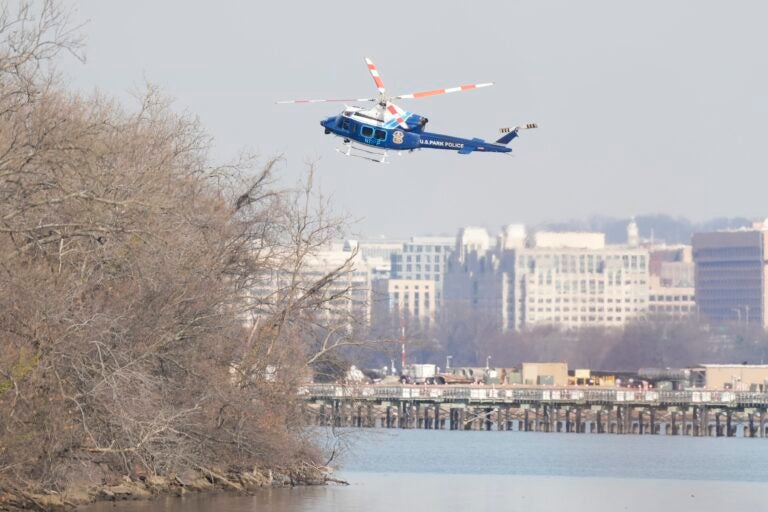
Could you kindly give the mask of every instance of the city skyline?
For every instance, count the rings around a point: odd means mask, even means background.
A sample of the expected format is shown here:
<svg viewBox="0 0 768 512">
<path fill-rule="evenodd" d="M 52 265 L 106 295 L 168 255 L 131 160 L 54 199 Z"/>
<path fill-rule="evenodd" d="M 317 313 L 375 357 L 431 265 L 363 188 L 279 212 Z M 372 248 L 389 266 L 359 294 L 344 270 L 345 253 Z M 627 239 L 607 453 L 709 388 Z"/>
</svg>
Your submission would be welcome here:
<svg viewBox="0 0 768 512">
<path fill-rule="evenodd" d="M 521 225 L 532 231 L 602 232 L 606 234 L 606 240 L 610 243 L 622 243 L 626 238 L 626 226 L 633 218 L 638 224 L 640 238 L 647 240 L 653 239 L 659 243 L 690 243 L 691 236 L 696 232 L 728 230 L 750 229 L 755 222 L 763 222 L 767 218 L 759 216 L 751 217 L 736 216 L 712 218 L 694 222 L 685 217 L 673 217 L 662 214 L 649 214 L 647 215 L 632 215 L 625 217 L 609 217 L 597 215 L 589 218 L 581 219 L 553 220 L 538 223 L 508 222 L 497 225 L 481 225 L 464 223 L 443 231 L 430 230 L 405 232 L 396 234 L 376 233 L 375 234 L 356 232 L 353 225 L 347 238 L 369 241 L 394 242 L 403 242 L 413 237 L 425 236 L 444 237 L 453 237 L 461 230 L 467 227 L 477 227 L 485 229 L 493 236 L 502 233 L 507 226 Z"/>
</svg>

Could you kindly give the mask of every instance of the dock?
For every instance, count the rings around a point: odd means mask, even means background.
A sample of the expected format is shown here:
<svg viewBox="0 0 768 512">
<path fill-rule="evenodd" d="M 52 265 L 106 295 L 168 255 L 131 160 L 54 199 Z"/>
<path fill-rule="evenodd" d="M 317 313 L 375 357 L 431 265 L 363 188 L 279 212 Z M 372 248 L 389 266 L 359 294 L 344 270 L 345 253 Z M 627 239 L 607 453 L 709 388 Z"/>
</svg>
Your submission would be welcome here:
<svg viewBox="0 0 768 512">
<path fill-rule="evenodd" d="M 363 385 L 310 384 L 299 389 L 308 421 L 314 425 L 339 427 L 542 432 L 691 436 L 704 437 L 711 436 L 765 438 L 768 419 L 768 393 L 719 390 L 691 390 L 677 391 L 618 388 L 529 386 Z"/>
</svg>

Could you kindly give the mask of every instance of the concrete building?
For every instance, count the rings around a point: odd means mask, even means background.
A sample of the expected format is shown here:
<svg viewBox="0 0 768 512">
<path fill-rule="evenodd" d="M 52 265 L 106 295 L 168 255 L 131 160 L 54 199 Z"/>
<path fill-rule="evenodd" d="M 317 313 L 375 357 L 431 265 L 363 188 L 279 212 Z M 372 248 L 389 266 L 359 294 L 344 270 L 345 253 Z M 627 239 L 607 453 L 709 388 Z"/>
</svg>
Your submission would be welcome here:
<svg viewBox="0 0 768 512">
<path fill-rule="evenodd" d="M 345 240 L 343 250 L 349 252 L 357 251 L 361 259 L 365 264 L 369 270 L 370 280 L 373 281 L 380 279 L 389 279 L 392 275 L 391 263 L 393 256 L 402 254 L 404 241 L 377 239 L 373 240 Z"/>
<path fill-rule="evenodd" d="M 694 285 L 695 269 L 692 257 L 692 247 L 685 245 L 670 247 L 665 246 L 651 248 L 650 252 L 649 269 L 650 275 L 649 306 L 648 305 L 649 316 L 661 318 L 682 318 L 696 314 L 695 289 Z"/>
<path fill-rule="evenodd" d="M 768 365 L 711 364 L 705 364 L 691 371 L 695 374 L 694 378 L 705 387 L 711 389 L 729 389 L 737 391 L 752 391 L 763 392 L 768 390 Z"/>
<path fill-rule="evenodd" d="M 680 245 L 676 246 L 669 246 L 651 247 L 650 252 L 649 271 L 652 276 L 657 276 L 660 282 L 660 286 L 679 287 L 694 287 L 695 273 L 695 267 L 692 254 L 692 247 L 688 245 Z"/>
<path fill-rule="evenodd" d="M 362 322 L 369 322 L 371 318 L 371 270 L 359 253 L 353 257 L 351 270 L 324 290 L 325 295 L 329 297 L 336 296 L 321 312 L 328 318 L 347 318 L 351 321 Z M 309 257 L 303 273 L 305 286 L 311 286 L 330 273 L 341 267 L 350 257 L 350 253 L 337 247 L 320 251 Z"/>
<path fill-rule="evenodd" d="M 294 275 L 292 265 L 287 262 L 285 268 L 270 271 L 259 276 L 251 290 L 249 302 L 254 307 L 244 321 L 248 325 L 252 325 L 260 316 L 297 300 L 311 289 L 318 287 L 313 301 L 327 299 L 323 307 L 317 309 L 318 320 L 328 325 L 352 328 L 356 324 L 371 322 L 371 270 L 360 254 L 354 254 L 341 244 L 335 244 L 306 256 L 298 275 Z M 351 267 L 344 270 L 329 283 L 318 286 L 328 276 L 345 267 L 349 261 Z"/>
<path fill-rule="evenodd" d="M 459 258 L 464 259 L 473 253 L 480 254 L 484 254 L 490 249 L 490 236 L 485 228 L 473 227 L 465 227 L 460 229 L 455 241 L 456 246 L 455 251 Z"/>
<path fill-rule="evenodd" d="M 364 259 L 378 258 L 389 260 L 395 254 L 402 254 L 405 240 L 373 239 L 365 239 L 363 240 L 347 240 L 344 248 L 350 250 L 355 247 Z"/>
<path fill-rule="evenodd" d="M 605 247 L 605 234 L 596 232 L 548 232 L 543 231 L 533 234 L 533 247 L 541 249 L 557 249 L 566 247 L 572 249 L 595 250 L 599 250 Z"/>
<path fill-rule="evenodd" d="M 522 384 L 527 385 L 543 385 L 564 386 L 568 385 L 568 367 L 567 363 L 522 363 Z"/>
<path fill-rule="evenodd" d="M 525 230 L 507 228 L 503 229 L 495 250 L 489 250 L 489 238 L 486 231 L 485 236 L 474 227 L 470 232 L 465 228 L 458 233 L 456 244 L 456 250 L 448 259 L 444 285 L 444 306 L 448 314 L 455 308 L 472 311 L 487 318 L 501 330 L 514 329 L 514 318 L 509 316 L 515 312 L 511 305 L 514 301 L 514 257 L 516 248 L 522 247 L 525 241 Z"/>
<path fill-rule="evenodd" d="M 649 289 L 648 250 L 642 247 L 606 246 L 604 233 L 567 233 L 539 232 L 526 240 L 519 227 L 514 229 L 505 228 L 495 250 L 479 251 L 457 251 L 449 261 L 445 284 L 446 303 L 469 308 L 491 319 L 502 330 L 518 330 L 543 325 L 552 325 L 565 328 L 577 328 L 590 326 L 619 327 L 647 315 Z"/>
<path fill-rule="evenodd" d="M 403 324 L 417 321 L 422 327 L 427 327 L 434 322 L 437 308 L 436 290 L 436 282 L 429 280 L 384 279 L 373 282 L 373 315 L 374 321 L 380 319 L 387 321 L 393 317 L 401 319 Z"/>
<path fill-rule="evenodd" d="M 447 259 L 454 249 L 456 242 L 455 237 L 443 237 L 421 236 L 412 238 L 407 242 L 403 244 L 402 254 L 392 253 L 391 260 L 391 279 L 410 280 L 429 280 L 435 283 L 435 297 L 437 305 L 441 305 L 444 274 Z"/>
<path fill-rule="evenodd" d="M 546 245 L 517 250 L 515 265 L 514 316 L 516 329 L 528 328 L 538 325 L 555 325 L 566 328 L 593 327 L 619 327 L 647 315 L 649 290 L 648 250 L 640 247 L 605 246 L 603 233 L 563 233 L 559 239 L 556 233 L 546 233 Z"/>
<path fill-rule="evenodd" d="M 768 268 L 768 239 L 764 230 L 754 229 L 750 230 L 727 231 L 693 234 L 693 256 L 695 264 L 695 278 L 696 300 L 701 317 L 715 323 L 730 322 L 741 322 L 766 328 L 768 324 L 765 312 L 768 295 L 766 288 Z"/>
<path fill-rule="evenodd" d="M 648 313 L 650 317 L 663 318 L 683 318 L 697 315 L 694 287 L 677 287 L 661 286 L 656 278 L 651 276 L 650 283 L 648 305 Z"/>
</svg>

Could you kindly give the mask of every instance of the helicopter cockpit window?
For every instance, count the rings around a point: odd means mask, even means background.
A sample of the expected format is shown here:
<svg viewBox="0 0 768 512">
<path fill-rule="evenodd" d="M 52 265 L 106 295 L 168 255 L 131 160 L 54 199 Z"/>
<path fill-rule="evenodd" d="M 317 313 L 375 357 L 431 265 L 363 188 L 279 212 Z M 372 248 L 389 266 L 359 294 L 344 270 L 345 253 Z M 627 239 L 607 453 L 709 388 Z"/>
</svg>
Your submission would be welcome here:
<svg viewBox="0 0 768 512">
<path fill-rule="evenodd" d="M 372 137 L 374 132 L 372 127 L 368 126 L 363 126 L 361 129 L 361 133 L 363 137 Z"/>
<path fill-rule="evenodd" d="M 345 118 L 343 118 L 342 121 L 342 129 L 347 130 L 351 129 L 350 128 L 350 120 Z"/>
<path fill-rule="evenodd" d="M 385 140 L 386 138 L 386 133 L 384 130 L 376 129 L 374 135 L 377 140 Z"/>
</svg>

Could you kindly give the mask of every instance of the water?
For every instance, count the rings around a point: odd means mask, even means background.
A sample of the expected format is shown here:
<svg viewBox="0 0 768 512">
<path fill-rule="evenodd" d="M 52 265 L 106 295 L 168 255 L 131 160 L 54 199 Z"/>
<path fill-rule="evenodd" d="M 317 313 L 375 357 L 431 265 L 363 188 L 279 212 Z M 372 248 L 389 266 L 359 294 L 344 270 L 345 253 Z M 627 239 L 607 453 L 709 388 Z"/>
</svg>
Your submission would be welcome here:
<svg viewBox="0 0 768 512">
<path fill-rule="evenodd" d="M 88 507 L 87 512 L 127 511 L 154 512 L 246 512 L 253 511 L 296 512 L 354 511 L 377 512 L 400 510 L 429 511 L 433 510 L 579 512 L 626 511 L 692 511 L 701 512 L 743 509 L 764 510 L 768 489 L 768 439 L 703 438 L 490 432 L 399 430 L 347 430 L 342 437 L 353 444 L 342 460 L 344 465 L 338 476 L 349 481 L 352 485 L 288 489 L 267 489 L 254 496 L 203 496 L 147 502 L 104 504 Z"/>
<path fill-rule="evenodd" d="M 390 473 L 419 473 L 587 477 L 743 481 L 768 482 L 768 439 L 703 438 L 689 437 L 596 435 L 465 431 L 392 430 L 362 431 L 351 431 L 353 446 L 343 463 L 343 472 Z"/>
</svg>

